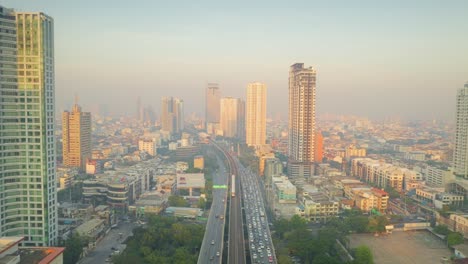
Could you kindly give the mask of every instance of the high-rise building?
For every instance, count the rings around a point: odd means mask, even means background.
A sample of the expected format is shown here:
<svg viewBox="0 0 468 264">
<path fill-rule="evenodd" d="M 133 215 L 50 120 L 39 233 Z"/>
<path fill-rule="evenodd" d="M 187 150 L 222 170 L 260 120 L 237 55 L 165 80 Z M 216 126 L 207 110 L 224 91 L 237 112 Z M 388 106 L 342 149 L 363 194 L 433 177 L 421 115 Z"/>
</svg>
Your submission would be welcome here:
<svg viewBox="0 0 468 264">
<path fill-rule="evenodd" d="M 144 115 L 144 108 L 141 102 L 141 97 L 139 97 L 138 96 L 137 101 L 136 117 L 138 121 L 143 122 L 144 120 L 143 121 Z"/>
<path fill-rule="evenodd" d="M 316 71 L 312 67 L 304 68 L 304 63 L 296 63 L 290 67 L 289 78 L 289 159 L 288 170 L 290 177 L 295 178 L 310 177 L 313 173 L 313 163 L 315 159 L 315 108 L 316 86 Z"/>
<path fill-rule="evenodd" d="M 239 132 L 241 125 L 243 119 L 241 115 L 243 111 L 241 109 L 243 105 L 241 100 L 237 98 L 227 97 L 225 98 L 221 98 L 220 103 L 220 127 L 223 132 L 223 136 L 231 138 L 239 137 Z"/>
<path fill-rule="evenodd" d="M 172 134 L 177 134 L 181 132 L 184 128 L 184 113 L 183 100 L 178 98 L 168 97 L 162 97 L 162 105 L 161 120 L 162 130 L 166 131 Z"/>
<path fill-rule="evenodd" d="M 323 137 L 322 133 L 319 131 L 317 131 L 315 137 L 315 143 L 314 148 L 315 154 L 314 161 L 318 163 L 322 163 L 323 161 L 323 154 L 324 150 L 323 141 L 324 140 Z"/>
<path fill-rule="evenodd" d="M 246 142 L 248 146 L 258 146 L 265 145 L 266 141 L 266 85 L 262 83 L 257 82 L 248 84 L 247 89 L 246 112 L 245 126 L 246 128 Z"/>
<path fill-rule="evenodd" d="M 54 46 L 53 19 L 42 13 L 31 13 L 17 12 L 0 6 L 0 66 L 1 70 L 0 87 L 0 97 L 2 101 L 0 105 L 0 189 L 0 236 L 24 236 L 23 245 L 30 246 L 40 246 L 53 245 L 57 243 L 58 232 L 56 174 L 56 155 L 54 131 L 55 121 L 54 115 L 55 107 Z"/>
<path fill-rule="evenodd" d="M 246 116 L 245 109 L 245 101 L 244 101 L 241 99 L 239 99 L 238 116 L 237 139 L 238 138 L 242 140 L 245 140 L 245 129 L 246 131 L 245 124 L 245 114 Z"/>
<path fill-rule="evenodd" d="M 63 164 L 68 167 L 75 167 L 85 171 L 87 159 L 90 159 L 92 155 L 91 136 L 91 113 L 81 111 L 81 108 L 76 102 L 71 112 L 67 111 L 63 112 L 62 117 L 62 146 Z"/>
<path fill-rule="evenodd" d="M 461 177 L 468 178 L 468 81 L 463 88 L 459 89 L 457 94 L 456 109 L 456 123 L 455 146 L 453 159 L 454 171 L 455 175 Z"/>
<path fill-rule="evenodd" d="M 206 124 L 207 128 L 209 123 L 214 124 L 216 124 L 220 122 L 220 103 L 221 95 L 219 87 L 220 86 L 216 83 L 208 83 L 207 88 L 206 86 L 205 103 L 205 121 L 207 125 Z"/>
</svg>

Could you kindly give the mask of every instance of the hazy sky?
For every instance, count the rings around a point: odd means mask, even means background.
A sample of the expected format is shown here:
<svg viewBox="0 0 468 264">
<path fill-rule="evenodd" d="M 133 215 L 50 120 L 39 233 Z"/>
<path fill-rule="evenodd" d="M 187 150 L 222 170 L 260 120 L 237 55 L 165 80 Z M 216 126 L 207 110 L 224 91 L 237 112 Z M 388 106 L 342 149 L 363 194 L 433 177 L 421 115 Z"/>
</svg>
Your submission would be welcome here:
<svg viewBox="0 0 468 264">
<path fill-rule="evenodd" d="M 317 113 L 355 114 L 377 118 L 389 116 L 399 116 L 414 119 L 439 118 L 453 120 L 456 89 L 461 88 L 468 79 L 468 1 L 358 1 L 232 1 L 228 1 L 78 0 L 3 0 L 0 4 L 22 11 L 42 11 L 54 17 L 55 27 L 57 109 L 72 104 L 74 94 L 78 93 L 82 105 L 89 108 L 97 104 L 108 104 L 112 112 L 135 114 L 137 95 L 142 97 L 143 104 L 152 104 L 160 113 L 160 97 L 171 95 L 180 97 L 185 100 L 187 114 L 192 111 L 203 114 L 204 92 L 206 82 L 219 82 L 224 96 L 245 97 L 246 83 L 254 81 L 266 82 L 268 89 L 268 112 L 287 114 L 288 69 L 291 64 L 300 61 L 317 69 Z"/>
</svg>

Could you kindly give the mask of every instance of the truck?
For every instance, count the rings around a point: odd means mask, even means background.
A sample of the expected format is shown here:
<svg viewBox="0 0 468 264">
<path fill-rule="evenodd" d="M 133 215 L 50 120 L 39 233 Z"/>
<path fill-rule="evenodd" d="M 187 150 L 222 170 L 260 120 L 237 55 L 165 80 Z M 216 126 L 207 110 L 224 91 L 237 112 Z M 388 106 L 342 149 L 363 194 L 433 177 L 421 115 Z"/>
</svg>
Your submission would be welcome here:
<svg viewBox="0 0 468 264">
<path fill-rule="evenodd" d="M 235 192 L 235 175 L 233 174 L 231 178 L 232 182 L 231 180 L 231 196 L 234 197 L 235 197 L 236 193 Z"/>
</svg>

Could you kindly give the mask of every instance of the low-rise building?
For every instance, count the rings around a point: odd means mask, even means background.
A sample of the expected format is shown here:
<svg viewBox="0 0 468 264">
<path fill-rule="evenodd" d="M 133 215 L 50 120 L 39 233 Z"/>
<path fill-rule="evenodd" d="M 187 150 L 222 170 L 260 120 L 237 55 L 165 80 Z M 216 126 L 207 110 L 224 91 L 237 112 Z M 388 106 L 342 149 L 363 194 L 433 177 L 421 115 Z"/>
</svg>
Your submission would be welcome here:
<svg viewBox="0 0 468 264">
<path fill-rule="evenodd" d="M 199 197 L 204 189 L 205 187 L 205 181 L 204 174 L 202 173 L 178 173 L 176 177 L 176 188 L 177 192 L 186 197 L 192 198 L 195 197 Z"/>
<path fill-rule="evenodd" d="M 307 195 L 303 195 L 302 200 L 302 204 L 304 208 L 304 217 L 312 221 L 327 221 L 329 218 L 334 217 L 338 214 L 339 210 L 339 202 L 329 199 L 325 194 L 317 192 L 318 193 L 308 193 Z"/>
<path fill-rule="evenodd" d="M 198 155 L 194 157 L 194 168 L 196 168 L 202 170 L 204 169 L 204 156 L 200 155 Z"/>
<path fill-rule="evenodd" d="M 101 236 L 102 238 L 105 234 L 106 227 L 106 221 L 102 219 L 92 219 L 90 220 L 85 222 L 76 228 L 75 231 L 77 233 L 81 236 L 85 236 L 90 238 L 92 242 L 93 241 L 97 241 Z"/>
<path fill-rule="evenodd" d="M 153 157 L 157 155 L 157 149 L 158 145 L 156 141 L 152 139 L 145 138 L 138 140 L 138 148 L 140 151 L 144 151 Z"/>
<path fill-rule="evenodd" d="M 60 247 L 22 247 L 19 245 L 24 239 L 24 237 L 0 237 L 0 263 L 3 264 L 63 264 L 63 253 L 66 248 Z"/>
</svg>

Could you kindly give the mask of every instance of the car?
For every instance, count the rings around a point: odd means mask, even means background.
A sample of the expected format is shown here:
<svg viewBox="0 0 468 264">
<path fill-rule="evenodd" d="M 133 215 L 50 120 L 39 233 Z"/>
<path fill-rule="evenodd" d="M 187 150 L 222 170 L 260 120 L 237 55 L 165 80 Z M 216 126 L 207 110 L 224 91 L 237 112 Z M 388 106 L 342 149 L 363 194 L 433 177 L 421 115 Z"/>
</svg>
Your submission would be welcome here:
<svg viewBox="0 0 468 264">
<path fill-rule="evenodd" d="M 211 255 L 210 260 L 213 260 L 214 258 L 214 256 L 212 256 Z"/>
<path fill-rule="evenodd" d="M 223 218 L 224 220 L 224 216 L 222 214 L 219 218 L 222 220 Z"/>
<path fill-rule="evenodd" d="M 114 251 L 117 249 L 115 247 L 111 247 L 111 250 Z"/>
<path fill-rule="evenodd" d="M 219 257 L 220 256 L 220 252 L 218 252 L 220 251 L 216 252 L 216 256 Z"/>
<path fill-rule="evenodd" d="M 214 245 L 215 243 L 213 239 L 211 242 L 211 245 Z"/>
</svg>

